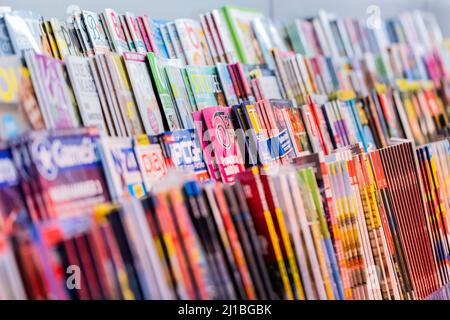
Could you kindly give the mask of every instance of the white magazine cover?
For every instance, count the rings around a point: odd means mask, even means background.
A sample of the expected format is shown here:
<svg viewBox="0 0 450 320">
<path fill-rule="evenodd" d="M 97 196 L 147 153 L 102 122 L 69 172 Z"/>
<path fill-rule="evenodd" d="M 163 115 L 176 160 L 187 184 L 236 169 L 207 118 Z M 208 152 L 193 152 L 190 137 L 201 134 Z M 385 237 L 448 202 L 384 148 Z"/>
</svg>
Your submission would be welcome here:
<svg viewBox="0 0 450 320">
<path fill-rule="evenodd" d="M 182 48 L 183 49 L 187 64 L 192 65 L 207 65 L 208 63 L 207 55 L 209 55 L 206 46 L 204 33 L 202 29 L 201 24 L 197 21 L 190 19 L 176 19 L 175 22 L 176 29 L 178 33 Z"/>
<path fill-rule="evenodd" d="M 126 14 L 125 12 L 125 17 L 129 32 L 132 40 L 134 44 L 135 50 L 140 53 L 146 53 L 147 51 L 146 47 L 141 35 L 135 15 L 129 12 L 127 12 Z"/>
<path fill-rule="evenodd" d="M 98 14 L 94 12 L 83 10 L 82 13 L 83 20 L 85 25 L 88 36 L 92 45 L 93 50 L 95 54 L 99 54 L 109 52 L 111 48 L 110 48 L 108 39 L 104 29 L 103 28 L 100 18 Z"/>
<path fill-rule="evenodd" d="M 165 176 L 167 172 L 167 168 L 165 162 L 164 156 L 160 145 L 156 143 L 149 143 L 147 137 L 147 142 L 136 142 L 134 149 L 143 179 L 146 190 L 148 191 L 152 190 L 157 183 L 161 177 Z"/>
<path fill-rule="evenodd" d="M 109 190 L 114 201 L 118 201 L 129 196 L 139 198 L 143 197 L 146 193 L 138 163 L 134 153 L 134 150 L 132 144 L 132 138 L 124 137 L 104 137 L 99 140 L 99 149 L 103 165 L 107 180 Z"/>
<path fill-rule="evenodd" d="M 102 134 L 106 134 L 107 130 L 103 115 L 102 108 L 97 88 L 94 81 L 88 58 L 84 57 L 68 56 L 65 61 L 68 72 L 77 102 L 82 121 L 84 126 L 96 126 Z"/>
<path fill-rule="evenodd" d="M 121 24 L 119 15 L 112 9 L 108 8 L 104 10 L 104 15 L 106 26 L 109 32 L 113 46 L 114 51 L 118 53 L 122 53 L 130 50 L 126 39 L 124 31 Z"/>
<path fill-rule="evenodd" d="M 148 135 L 156 135 L 163 132 L 164 130 L 163 122 L 157 99 L 152 85 L 149 68 L 146 55 L 137 53 L 128 52 L 124 54 L 125 65 L 129 75 L 131 85 L 145 130 Z"/>
<path fill-rule="evenodd" d="M 90 57 L 88 61 L 97 90 L 98 95 L 100 100 L 100 104 L 102 108 L 104 119 L 107 126 L 108 131 L 108 135 L 113 136 L 117 136 L 116 128 L 115 128 L 112 117 L 107 100 L 104 86 L 100 78 L 100 72 L 98 69 L 97 60 L 96 62 L 94 58 Z"/>
</svg>

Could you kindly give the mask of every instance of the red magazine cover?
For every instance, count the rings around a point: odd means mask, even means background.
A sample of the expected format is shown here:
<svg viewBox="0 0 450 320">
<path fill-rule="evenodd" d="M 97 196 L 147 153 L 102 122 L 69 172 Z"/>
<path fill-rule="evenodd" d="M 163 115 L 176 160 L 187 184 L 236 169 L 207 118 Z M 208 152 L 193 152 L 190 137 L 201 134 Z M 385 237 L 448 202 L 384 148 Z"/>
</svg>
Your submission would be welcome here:
<svg viewBox="0 0 450 320">
<path fill-rule="evenodd" d="M 177 278 L 179 286 L 184 288 L 186 292 L 185 298 L 195 299 L 196 295 L 192 279 L 188 269 L 188 265 L 182 250 L 180 239 L 177 235 L 173 220 L 170 214 L 170 210 L 168 200 L 165 193 L 161 193 L 157 195 L 158 203 L 158 209 L 155 211 L 161 228 L 162 236 L 166 245 L 174 272 L 176 278 Z"/>
<path fill-rule="evenodd" d="M 237 175 L 237 179 L 242 186 L 248 207 L 257 233 L 260 239 L 262 246 L 264 259 L 268 268 L 273 288 L 278 298 L 282 298 L 293 299 L 293 294 L 286 267 L 280 245 L 281 239 L 278 238 L 270 211 L 268 207 L 261 182 L 257 173 L 257 167 L 252 170 L 248 170 Z"/>
<path fill-rule="evenodd" d="M 277 198 L 274 187 L 270 178 L 269 174 L 263 173 L 260 177 L 270 213 L 271 213 L 277 235 L 280 240 L 280 246 L 288 271 L 288 273 L 296 298 L 302 300 L 305 298 L 303 288 L 298 270 L 296 259 L 290 238 L 286 227 L 286 223 Z"/>
<path fill-rule="evenodd" d="M 223 189 L 220 185 L 216 184 L 214 188 L 218 206 L 221 214 L 222 218 L 230 243 L 237 266 L 239 270 L 246 294 L 248 299 L 252 300 L 256 299 L 255 289 L 251 279 L 248 267 L 244 255 L 243 250 L 239 241 L 238 235 L 232 220 L 227 204 Z"/>
<path fill-rule="evenodd" d="M 170 201 L 173 220 L 179 233 L 180 238 L 183 239 L 182 244 L 185 247 L 187 260 L 191 267 L 192 276 L 195 281 L 198 291 L 197 299 L 210 299 L 214 297 L 215 293 L 215 288 L 208 270 L 205 257 L 200 244 L 197 234 L 196 234 L 184 202 L 183 196 L 179 188 L 172 188 L 168 193 Z"/>
</svg>

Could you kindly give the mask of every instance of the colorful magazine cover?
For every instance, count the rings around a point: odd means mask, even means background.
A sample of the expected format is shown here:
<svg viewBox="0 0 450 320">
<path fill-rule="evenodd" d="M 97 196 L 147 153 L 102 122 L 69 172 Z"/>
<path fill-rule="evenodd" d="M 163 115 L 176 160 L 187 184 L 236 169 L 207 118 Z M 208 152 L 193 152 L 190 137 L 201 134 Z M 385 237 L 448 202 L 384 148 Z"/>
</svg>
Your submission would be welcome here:
<svg viewBox="0 0 450 320">
<path fill-rule="evenodd" d="M 144 128 L 135 98 L 131 87 L 129 78 L 124 63 L 123 57 L 115 53 L 109 53 L 105 55 L 108 66 L 108 69 L 111 75 L 112 82 L 119 106 L 119 110 L 122 112 L 124 120 L 129 126 L 130 134 L 135 135 L 144 134 Z"/>
<path fill-rule="evenodd" d="M 235 90 L 228 66 L 227 64 L 223 63 L 217 63 L 216 66 L 219 77 L 224 94 L 226 100 L 227 106 L 233 106 L 239 103 Z"/>
<path fill-rule="evenodd" d="M 192 65 L 205 65 L 210 64 L 211 59 L 209 55 L 208 47 L 207 47 L 204 33 L 202 28 L 199 22 L 195 20 L 189 19 L 176 19 L 175 24 L 186 60 L 187 64 Z"/>
<path fill-rule="evenodd" d="M 263 56 L 264 61 L 268 68 L 272 70 L 275 68 L 274 62 L 272 57 L 269 51 L 276 46 L 275 45 L 271 38 L 270 29 L 271 21 L 264 17 L 255 18 L 251 23 L 255 36 L 257 40 Z M 274 30 L 275 28 L 272 26 Z"/>
<path fill-rule="evenodd" d="M 155 54 L 159 55 L 164 58 L 169 58 L 169 56 L 168 51 L 164 42 L 164 38 L 163 38 L 161 29 L 161 25 L 166 23 L 166 21 L 153 19 L 148 18 L 149 23 L 155 43 L 156 47 L 155 51 Z"/>
<path fill-rule="evenodd" d="M 148 135 L 154 135 L 162 133 L 164 130 L 163 121 L 151 80 L 149 67 L 145 54 L 126 52 L 124 55 L 125 65 L 129 75 L 130 81 L 139 111 L 145 130 Z"/>
<path fill-rule="evenodd" d="M 41 129 L 45 127 L 44 121 L 31 81 L 28 69 L 22 64 L 21 59 L 18 55 L 0 57 L 0 83 L 2 83 L 2 89 L 0 95 L 0 137 L 3 139 L 14 138 L 29 129 Z"/>
<path fill-rule="evenodd" d="M 63 216 L 83 215 L 92 211 L 96 205 L 110 201 L 109 195 L 100 159 L 96 149 L 96 144 L 98 140 L 98 132 L 87 129 L 73 129 L 58 131 L 33 131 L 24 137 L 25 146 L 29 152 L 32 172 L 36 187 L 34 197 L 40 197 L 49 217 L 55 218 Z"/>
<path fill-rule="evenodd" d="M 192 114 L 198 139 L 208 171 L 210 177 L 216 181 L 220 181 L 221 179 L 218 165 L 214 160 L 214 150 L 211 144 L 208 144 L 208 141 L 210 141 L 209 137 L 204 120 L 203 121 L 202 111 L 194 111 Z"/>
<path fill-rule="evenodd" d="M 82 13 L 83 20 L 86 27 L 86 31 L 91 41 L 94 53 L 97 54 L 105 53 L 110 51 L 109 41 L 108 40 L 107 35 L 103 27 L 100 17 L 97 13 L 90 11 L 83 10 Z"/>
<path fill-rule="evenodd" d="M 140 198 L 145 195 L 146 191 L 139 166 L 134 151 L 131 138 L 123 137 L 102 137 L 99 142 L 99 147 L 103 165 L 104 167 L 109 189 L 113 200 L 117 201 L 129 195 L 133 197 Z"/>
<path fill-rule="evenodd" d="M 186 69 L 187 76 L 189 80 L 195 101 L 198 110 L 211 106 L 226 106 L 226 104 L 217 69 L 215 66 L 194 66 L 188 65 Z"/>
<path fill-rule="evenodd" d="M 119 15 L 112 9 L 104 9 L 104 13 L 106 28 L 111 38 L 112 45 L 115 52 L 120 53 L 126 52 L 130 50 L 128 46 L 122 26 L 120 22 Z"/>
<path fill-rule="evenodd" d="M 180 125 L 176 109 L 170 93 L 170 89 L 164 69 L 164 62 L 169 59 L 160 58 L 153 53 L 151 51 L 148 55 L 148 59 L 149 61 L 154 83 L 154 87 L 156 88 L 157 92 L 157 97 L 160 104 L 161 110 L 164 117 L 165 122 L 165 129 L 170 131 L 175 130 L 180 128 Z"/>
<path fill-rule="evenodd" d="M 222 12 L 224 16 L 233 39 L 236 50 L 242 63 L 247 64 L 258 64 L 262 62 L 262 59 L 259 47 L 255 39 L 252 28 L 252 22 L 254 19 L 263 17 L 262 13 L 256 10 L 252 9 L 230 6 L 227 5 L 222 8 Z"/>
<path fill-rule="evenodd" d="M 38 100 L 40 106 L 43 113 L 47 128 L 64 129 L 78 127 L 79 123 L 69 93 L 65 80 L 63 71 L 64 63 L 60 60 L 30 51 L 25 51 L 25 59 L 27 63 Z"/>
<path fill-rule="evenodd" d="M 192 116 L 192 113 L 194 110 L 187 92 L 186 83 L 183 76 L 183 69 L 180 65 L 167 64 L 164 68 L 172 96 L 175 102 L 177 112 L 183 128 L 186 129 L 193 129 L 194 127 Z"/>
<path fill-rule="evenodd" d="M 215 160 L 218 164 L 223 183 L 234 183 L 234 176 L 238 173 L 244 171 L 244 164 L 237 141 L 237 137 L 232 124 L 231 112 L 231 108 L 227 107 L 210 107 L 202 110 L 202 115 L 209 133 L 209 137 L 215 154 Z"/>
<path fill-rule="evenodd" d="M 166 174 L 167 170 L 163 153 L 161 147 L 159 143 L 151 143 L 149 137 L 145 135 L 136 137 L 134 144 L 134 149 L 146 190 L 150 192 L 160 179 L 162 177 Z"/>
<path fill-rule="evenodd" d="M 167 165 L 172 167 L 191 170 L 197 177 L 199 181 L 209 179 L 209 175 L 203 156 L 201 147 L 193 129 L 186 130 L 180 130 L 162 133 L 159 138 L 164 151 Z"/>
<path fill-rule="evenodd" d="M 138 23 L 134 14 L 128 12 L 126 13 L 125 14 L 125 18 L 132 41 L 133 41 L 135 50 L 139 53 L 145 53 L 147 52 L 145 44 L 142 38 L 142 36 L 138 26 Z"/>
<path fill-rule="evenodd" d="M 22 192 L 20 186 L 20 176 L 14 163 L 11 151 L 5 143 L 1 143 L 0 146 L 0 233 L 5 229 L 10 227 L 12 222 L 15 221 L 23 222 L 23 220 L 26 216 L 27 212 L 24 200 L 22 197 Z"/>
<path fill-rule="evenodd" d="M 175 58 L 180 60 L 183 64 L 187 64 L 185 53 L 182 46 L 180 37 L 174 21 L 170 21 L 164 26 L 167 30 L 167 34 L 168 36 L 167 40 L 169 41 L 171 46 L 173 46 L 173 52 L 174 56 L 171 58 Z"/>
</svg>

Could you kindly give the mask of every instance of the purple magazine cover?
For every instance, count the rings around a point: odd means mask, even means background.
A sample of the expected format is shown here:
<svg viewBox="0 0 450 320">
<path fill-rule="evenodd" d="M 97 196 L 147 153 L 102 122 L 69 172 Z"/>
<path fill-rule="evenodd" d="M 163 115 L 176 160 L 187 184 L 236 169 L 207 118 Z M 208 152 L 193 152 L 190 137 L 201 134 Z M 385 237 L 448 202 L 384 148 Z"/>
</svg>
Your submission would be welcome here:
<svg viewBox="0 0 450 320">
<path fill-rule="evenodd" d="M 9 225 L 15 221 L 22 220 L 22 218 L 26 216 L 26 208 L 24 203 L 20 186 L 20 181 L 19 174 L 15 166 L 10 148 L 7 147 L 6 143 L 1 142 L 0 145 L 0 231 L 7 229 Z"/>
<path fill-rule="evenodd" d="M 87 128 L 78 129 L 51 131 L 33 131 L 26 136 L 25 143 L 30 156 L 30 164 L 33 175 L 31 179 L 36 182 L 35 187 L 36 197 L 40 198 L 49 218 L 65 217 L 91 213 L 96 205 L 110 201 L 110 197 L 99 156 L 95 146 L 98 139 L 98 131 Z"/>
<path fill-rule="evenodd" d="M 34 60 L 36 64 L 36 70 L 38 73 L 36 76 L 41 82 L 43 86 L 43 97 L 45 101 L 39 101 L 42 107 L 47 109 L 46 111 L 50 118 L 51 128 L 62 129 L 78 127 L 78 122 L 73 105 L 72 104 L 67 86 L 64 76 L 64 64 L 62 61 L 42 54 L 34 53 Z"/>
<path fill-rule="evenodd" d="M 19 179 L 20 185 L 23 195 L 29 216 L 34 221 L 38 220 L 41 216 L 34 196 L 34 192 L 32 188 L 31 179 L 31 174 L 29 168 L 29 161 L 25 160 L 30 157 L 24 157 L 27 153 L 23 143 L 23 136 L 18 138 L 10 141 L 9 144 L 12 156 L 16 170 L 19 175 Z"/>
</svg>

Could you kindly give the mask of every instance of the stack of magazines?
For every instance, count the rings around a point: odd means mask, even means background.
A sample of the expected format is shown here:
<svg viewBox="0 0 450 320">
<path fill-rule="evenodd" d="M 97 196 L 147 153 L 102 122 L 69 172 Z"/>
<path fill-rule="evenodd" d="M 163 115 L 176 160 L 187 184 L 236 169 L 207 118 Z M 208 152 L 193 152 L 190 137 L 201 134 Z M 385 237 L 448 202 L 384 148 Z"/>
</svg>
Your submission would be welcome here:
<svg viewBox="0 0 450 320">
<path fill-rule="evenodd" d="M 341 18 L 322 10 L 315 17 L 296 20 L 285 27 L 254 9 L 227 6 L 200 15 L 199 21 L 191 19 L 158 20 L 128 12 L 120 14 L 109 8 L 99 13 L 76 9 L 65 20 L 43 17 L 37 13 L 3 8 L 0 21 L 0 299 L 424 299 L 450 281 L 450 144 L 450 48 L 431 13 L 419 11 L 407 12 L 372 27 L 359 19 Z"/>
</svg>

